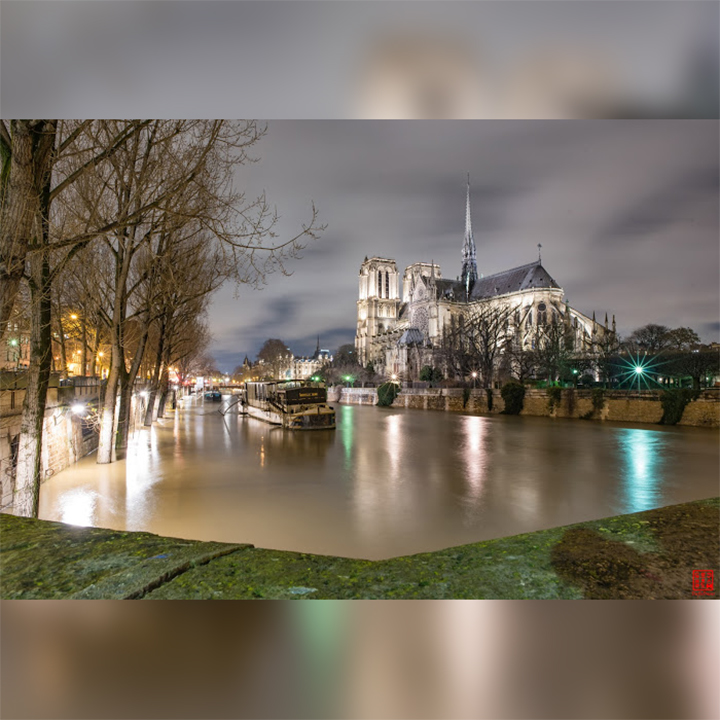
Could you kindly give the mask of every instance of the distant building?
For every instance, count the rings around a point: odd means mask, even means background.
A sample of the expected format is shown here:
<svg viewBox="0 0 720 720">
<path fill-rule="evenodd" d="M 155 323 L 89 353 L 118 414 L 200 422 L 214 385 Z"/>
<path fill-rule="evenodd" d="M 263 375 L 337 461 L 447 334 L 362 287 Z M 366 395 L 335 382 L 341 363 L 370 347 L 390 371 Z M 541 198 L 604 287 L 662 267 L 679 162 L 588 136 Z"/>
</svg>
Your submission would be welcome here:
<svg viewBox="0 0 720 720">
<path fill-rule="evenodd" d="M 609 328 L 606 314 L 604 326 L 573 308 L 564 299 L 564 291 L 538 260 L 512 269 L 486 276 L 478 272 L 470 209 L 470 185 L 468 180 L 465 231 L 462 249 L 460 274 L 455 280 L 442 278 L 440 266 L 433 262 L 416 262 L 406 267 L 402 277 L 402 293 L 400 293 L 400 276 L 394 259 L 376 256 L 364 259 L 359 272 L 359 298 L 357 302 L 357 326 L 355 344 L 359 362 L 364 366 L 372 363 L 376 372 L 383 374 L 398 373 L 411 378 L 423 364 L 432 365 L 443 340 L 444 332 L 462 322 L 470 315 L 491 308 L 501 309 L 508 319 L 505 337 L 512 337 L 526 349 L 534 348 L 542 340 L 543 332 L 553 324 L 562 324 L 565 337 L 571 337 L 575 351 L 591 351 L 603 343 L 615 342 L 615 316 Z"/>
<path fill-rule="evenodd" d="M 0 370 L 5 371 L 10 371 L 25 370 L 29 367 L 30 359 L 30 334 L 29 329 L 23 327 L 17 323 L 10 322 L 6 332 L 0 343 Z"/>
<path fill-rule="evenodd" d="M 311 377 L 333 361 L 333 357 L 328 349 L 320 349 L 319 336 L 318 339 L 316 349 L 312 356 L 306 357 L 297 357 L 293 356 L 292 362 L 288 377 L 294 379 L 306 379 Z"/>
</svg>

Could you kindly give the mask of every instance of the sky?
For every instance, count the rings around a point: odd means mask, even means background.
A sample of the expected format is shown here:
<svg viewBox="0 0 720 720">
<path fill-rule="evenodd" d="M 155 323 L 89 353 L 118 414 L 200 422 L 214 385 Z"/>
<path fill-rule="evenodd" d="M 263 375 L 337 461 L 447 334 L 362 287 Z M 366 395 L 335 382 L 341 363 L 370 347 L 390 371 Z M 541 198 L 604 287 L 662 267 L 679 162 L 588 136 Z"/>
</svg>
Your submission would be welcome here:
<svg viewBox="0 0 720 720">
<path fill-rule="evenodd" d="M 247 355 L 253 360 L 265 339 L 282 338 L 296 355 L 312 354 L 319 334 L 321 347 L 331 349 L 354 341 L 359 268 L 366 254 L 396 259 L 400 273 L 413 261 L 439 262 L 443 277 L 456 277 L 460 272 L 465 216 L 466 177 L 471 175 L 471 208 L 479 272 L 486 275 L 534 261 L 541 243 L 543 265 L 563 289 L 571 305 L 585 314 L 615 314 L 621 335 L 647 323 L 693 327 L 705 341 L 717 340 L 719 331 L 718 120 L 600 120 L 572 121 L 474 120 L 460 121 L 290 120 L 268 122 L 268 131 L 255 150 L 260 162 L 241 168 L 236 183 L 251 196 L 263 190 L 280 213 L 279 240 L 296 234 L 315 203 L 328 229 L 287 266 L 292 275 L 272 274 L 263 288 L 224 286 L 214 298 L 209 316 L 214 339 L 210 350 L 222 370 L 230 371 Z"/>
</svg>

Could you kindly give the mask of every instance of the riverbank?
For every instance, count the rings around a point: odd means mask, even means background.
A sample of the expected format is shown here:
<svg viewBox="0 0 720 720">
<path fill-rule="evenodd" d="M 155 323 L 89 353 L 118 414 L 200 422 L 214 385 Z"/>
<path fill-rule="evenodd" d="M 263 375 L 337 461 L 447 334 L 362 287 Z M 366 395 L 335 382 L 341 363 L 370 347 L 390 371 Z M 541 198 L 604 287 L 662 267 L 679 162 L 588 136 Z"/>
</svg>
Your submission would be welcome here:
<svg viewBox="0 0 720 720">
<path fill-rule="evenodd" d="M 602 421 L 658 424 L 663 420 L 662 391 L 603 390 L 599 391 L 564 388 L 537 389 L 526 388 L 521 415 L 528 416 Z M 506 406 L 499 390 L 449 388 L 402 388 L 392 407 L 458 412 L 470 414 L 501 414 Z M 677 424 L 682 426 L 720 428 L 720 392 L 716 389 L 702 390 L 696 399 L 687 403 Z M 346 404 L 377 405 L 377 392 L 375 388 L 330 388 L 329 400 Z"/>
<path fill-rule="evenodd" d="M 718 538 L 720 534 L 720 497 L 631 514 L 381 561 L 371 561 L 262 549 L 245 544 L 237 545 L 170 538 L 141 532 L 124 532 L 0 515 L 0 596 L 4 599 L 60 598 L 107 599 L 276 599 L 315 598 L 319 599 L 462 598 L 523 599 L 584 598 L 609 599 L 693 598 L 693 570 L 715 570 L 715 591 L 709 596 L 718 598 Z"/>
</svg>

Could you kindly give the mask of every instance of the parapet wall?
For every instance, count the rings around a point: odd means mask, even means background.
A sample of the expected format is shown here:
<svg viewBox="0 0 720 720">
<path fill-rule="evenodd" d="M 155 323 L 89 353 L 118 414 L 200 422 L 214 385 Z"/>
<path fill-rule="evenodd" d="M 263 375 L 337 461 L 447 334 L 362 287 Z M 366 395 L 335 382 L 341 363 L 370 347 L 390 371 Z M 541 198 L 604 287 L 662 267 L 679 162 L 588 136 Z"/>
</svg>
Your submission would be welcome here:
<svg viewBox="0 0 720 720">
<path fill-rule="evenodd" d="M 97 449 L 98 436 L 94 429 L 70 410 L 70 404 L 79 401 L 97 401 L 97 387 L 49 388 L 43 427 L 43 441 L 41 461 L 42 478 L 46 479 Z M 17 452 L 16 445 L 21 427 L 22 406 L 25 393 L 24 389 L 0 391 L 0 508 L 7 509 L 11 508 L 14 485 L 14 456 Z"/>
<path fill-rule="evenodd" d="M 553 403 L 546 389 L 526 389 L 522 415 L 547 417 L 604 420 L 622 422 L 659 423 L 663 415 L 661 400 L 662 392 L 642 393 L 623 391 L 605 391 L 602 407 L 597 409 L 593 408 L 592 391 L 591 390 L 561 389 L 559 402 Z M 460 412 L 472 414 L 498 414 L 504 410 L 504 403 L 499 390 L 487 391 L 482 388 L 468 391 L 461 388 L 446 388 L 412 389 L 403 389 L 393 403 L 393 407 Z M 720 394 L 716 391 L 704 391 L 698 399 L 689 403 L 686 407 L 679 425 L 720 428 Z M 377 403 L 377 394 L 375 388 L 342 388 L 338 401 L 347 404 L 373 405 Z"/>
<path fill-rule="evenodd" d="M 76 402 L 89 403 L 97 407 L 99 386 L 49 387 L 43 426 L 43 439 L 41 461 L 42 478 L 47 479 L 85 456 L 97 450 L 99 437 L 95 426 L 71 411 L 71 405 Z M 15 470 L 14 456 L 21 427 L 21 419 L 25 390 L 20 388 L 0 391 L 0 510 L 7 511 L 12 508 Z M 134 397 L 131 413 L 130 431 L 143 422 L 144 404 Z"/>
</svg>

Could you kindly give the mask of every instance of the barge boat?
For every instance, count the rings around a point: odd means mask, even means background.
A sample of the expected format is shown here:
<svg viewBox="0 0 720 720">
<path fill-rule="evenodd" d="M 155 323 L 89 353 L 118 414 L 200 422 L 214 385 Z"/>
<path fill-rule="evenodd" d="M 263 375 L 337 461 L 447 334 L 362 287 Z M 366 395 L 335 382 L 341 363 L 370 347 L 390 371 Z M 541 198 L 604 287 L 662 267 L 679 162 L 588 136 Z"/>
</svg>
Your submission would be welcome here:
<svg viewBox="0 0 720 720">
<path fill-rule="evenodd" d="M 335 410 L 327 404 L 327 390 L 324 383 L 307 380 L 287 380 L 274 382 L 247 382 L 244 387 L 242 403 L 249 416 L 289 429 L 311 430 L 316 429 L 335 429 Z"/>
</svg>

